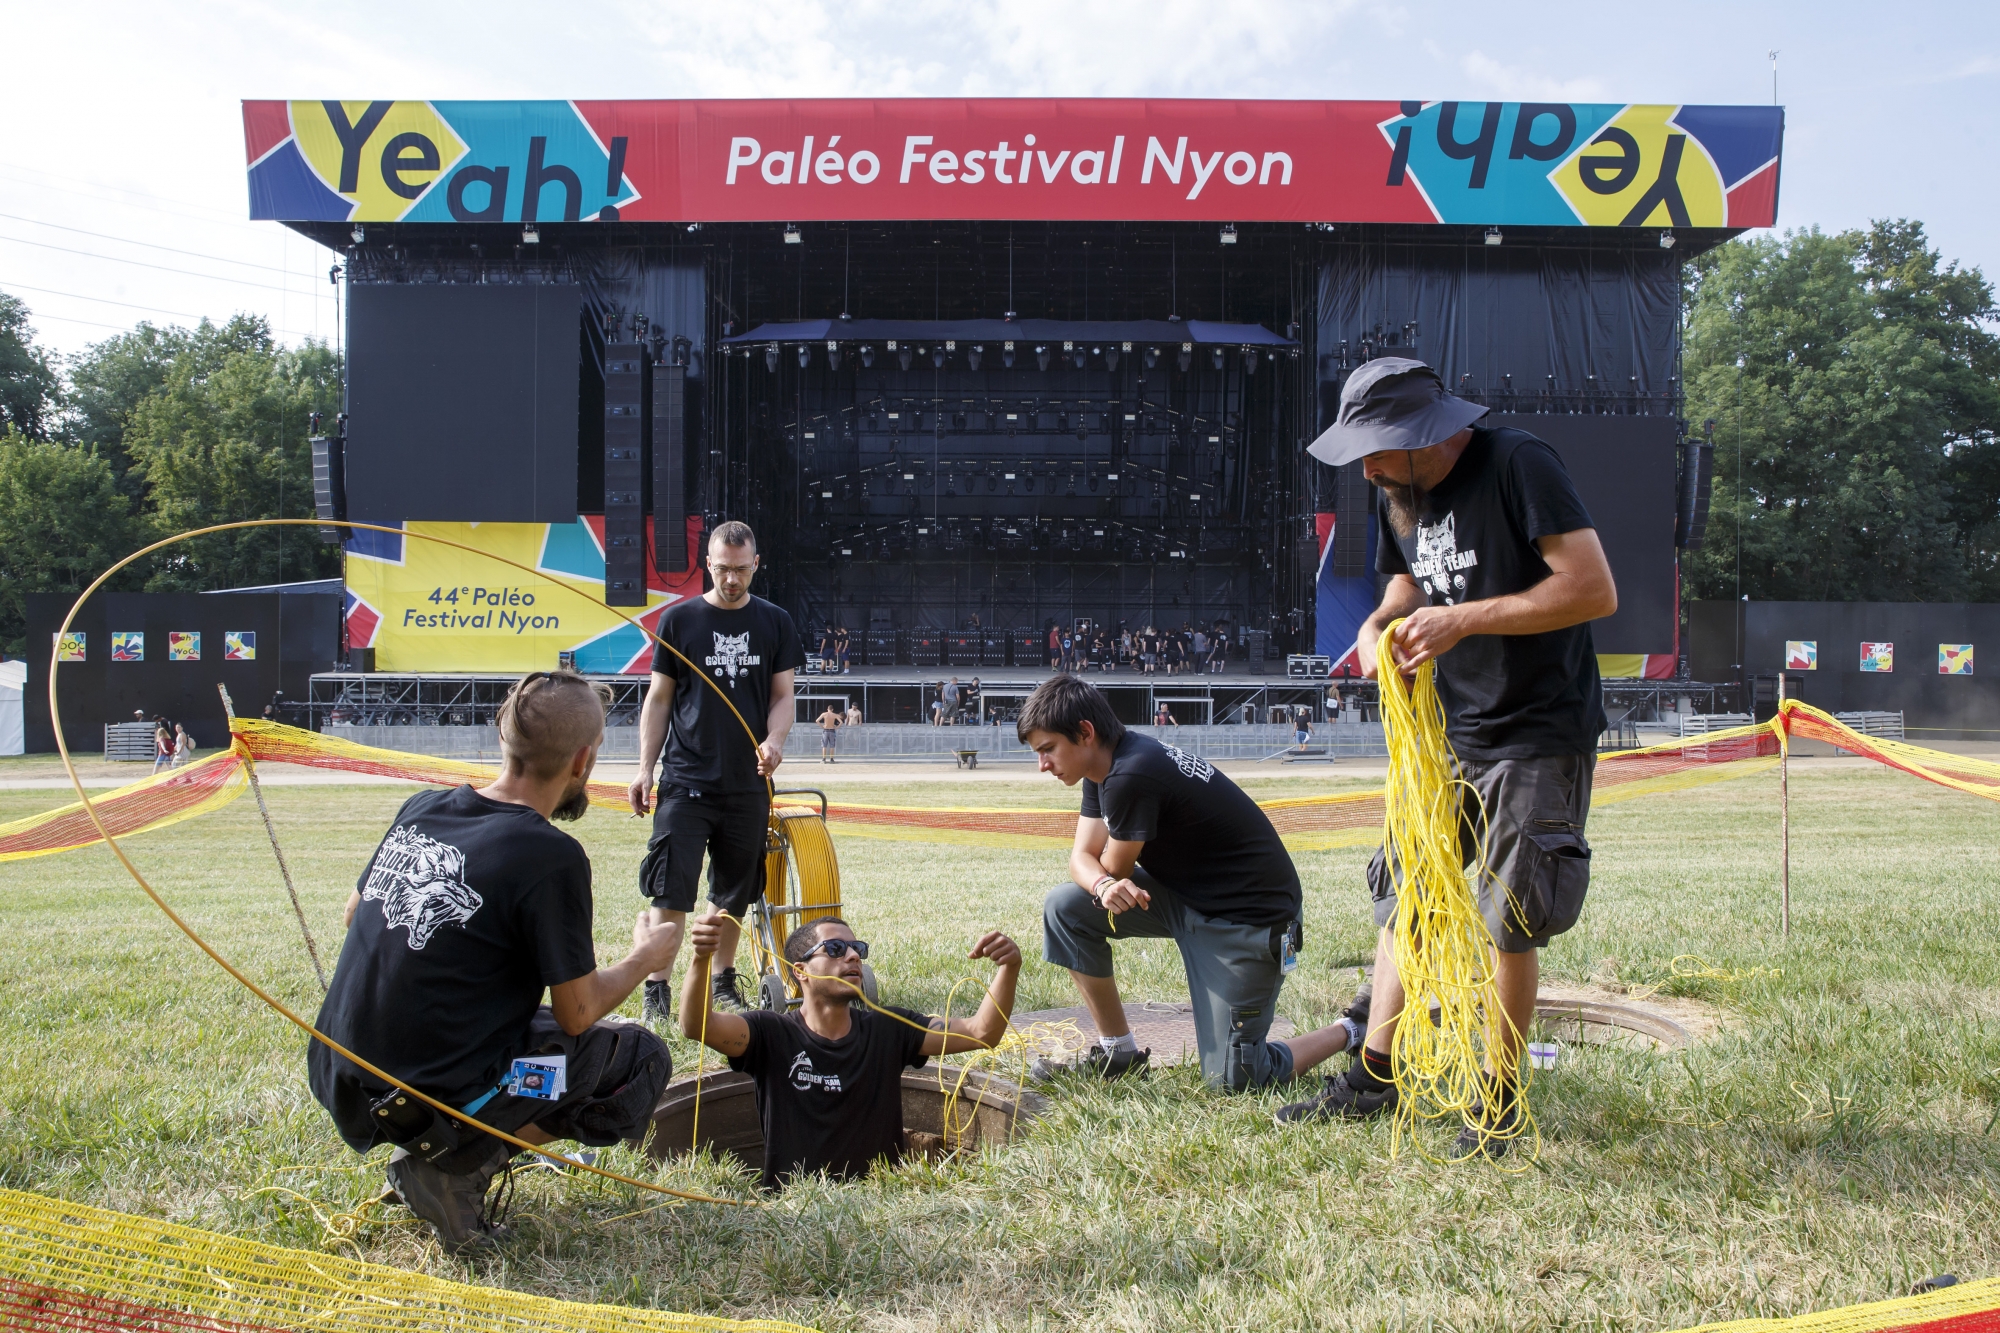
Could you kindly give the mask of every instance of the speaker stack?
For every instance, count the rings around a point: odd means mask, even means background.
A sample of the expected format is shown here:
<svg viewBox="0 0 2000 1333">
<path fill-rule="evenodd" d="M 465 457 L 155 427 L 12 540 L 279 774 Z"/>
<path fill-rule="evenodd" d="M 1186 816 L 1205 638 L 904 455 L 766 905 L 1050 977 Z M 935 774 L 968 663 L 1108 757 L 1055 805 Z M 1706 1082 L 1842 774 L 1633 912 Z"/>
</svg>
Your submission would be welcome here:
<svg viewBox="0 0 2000 1333">
<path fill-rule="evenodd" d="M 655 567 L 662 575 L 684 574 L 688 567 L 685 508 L 687 339 L 675 338 L 672 363 L 656 363 L 652 368 L 653 507 L 655 538 Z"/>
<path fill-rule="evenodd" d="M 647 602 L 644 538 L 646 435 L 649 391 L 648 356 L 641 342 L 607 342 L 605 350 L 605 603 L 614 607 L 644 607 Z"/>
</svg>

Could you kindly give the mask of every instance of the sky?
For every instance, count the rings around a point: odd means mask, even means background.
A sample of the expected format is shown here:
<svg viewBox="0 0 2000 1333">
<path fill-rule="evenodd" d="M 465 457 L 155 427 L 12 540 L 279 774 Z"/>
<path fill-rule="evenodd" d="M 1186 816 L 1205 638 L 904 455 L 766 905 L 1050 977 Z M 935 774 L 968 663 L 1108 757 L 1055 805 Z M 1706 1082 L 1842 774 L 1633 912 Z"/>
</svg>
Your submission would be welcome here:
<svg viewBox="0 0 2000 1333">
<path fill-rule="evenodd" d="M 186 324 L 245 311 L 267 315 L 282 342 L 335 337 L 336 309 L 326 271 L 336 256 L 274 223 L 248 222 L 239 100 L 250 98 L 614 98 L 879 96 L 1111 96 L 1606 101 L 1770 104 L 1777 55 L 1776 96 L 1787 112 L 1779 228 L 1850 228 L 1884 216 L 1921 219 L 1944 256 L 2000 277 L 2000 183 L 1993 168 L 2000 136 L 2000 6 L 1969 3 L 1513 3 L 1365 4 L 1349 0 L 1151 0 L 1147 3 L 738 0 L 719 5 L 601 1 L 583 6 L 356 1 L 310 6 L 183 0 L 175 5 L 0 0 L 0 40 L 9 52 L 0 149 L 0 288 L 28 303 L 40 344 L 70 355 L 139 321 Z"/>
</svg>

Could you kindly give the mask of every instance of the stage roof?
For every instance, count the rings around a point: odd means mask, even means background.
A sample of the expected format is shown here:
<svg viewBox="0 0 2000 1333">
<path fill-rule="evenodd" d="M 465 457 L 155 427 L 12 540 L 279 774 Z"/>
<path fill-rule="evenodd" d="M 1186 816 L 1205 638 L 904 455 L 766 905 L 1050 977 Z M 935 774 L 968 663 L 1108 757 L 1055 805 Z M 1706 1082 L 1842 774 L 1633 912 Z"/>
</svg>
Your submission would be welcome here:
<svg viewBox="0 0 2000 1333">
<path fill-rule="evenodd" d="M 1648 104 L 1079 99 L 883 99 L 695 101 L 244 101 L 251 217 L 290 222 L 511 223 L 612 219 L 640 223 L 975 220 L 1374 223 L 1544 227 L 1750 228 L 1775 223 L 1783 129 L 1782 107 Z"/>
</svg>

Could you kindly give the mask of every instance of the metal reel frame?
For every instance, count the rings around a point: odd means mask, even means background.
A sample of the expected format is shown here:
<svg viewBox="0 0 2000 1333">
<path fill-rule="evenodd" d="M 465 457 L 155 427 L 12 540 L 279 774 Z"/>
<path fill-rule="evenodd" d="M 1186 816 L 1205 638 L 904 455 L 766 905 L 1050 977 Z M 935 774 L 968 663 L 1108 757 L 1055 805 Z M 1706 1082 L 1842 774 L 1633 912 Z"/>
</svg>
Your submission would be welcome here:
<svg viewBox="0 0 2000 1333">
<path fill-rule="evenodd" d="M 783 965 L 782 943 L 799 922 L 817 915 L 837 915 L 843 906 L 840 901 L 806 904 L 792 836 L 787 826 L 788 818 L 817 817 L 823 826 L 829 804 L 824 793 L 814 789 L 782 789 L 775 792 L 767 834 L 765 861 L 765 893 L 751 902 L 748 923 L 754 935 L 753 948 L 760 976 L 757 1003 L 766 1010 L 782 1013 L 800 1007 L 803 997 L 797 982 Z M 816 799 L 819 807 L 816 816 L 797 814 L 799 806 L 793 805 L 789 816 L 781 813 L 777 797 L 804 796 Z M 878 986 L 872 969 L 863 963 L 863 989 L 869 1000 L 879 1002 Z M 827 841 L 828 855 L 833 855 L 830 836 Z"/>
</svg>

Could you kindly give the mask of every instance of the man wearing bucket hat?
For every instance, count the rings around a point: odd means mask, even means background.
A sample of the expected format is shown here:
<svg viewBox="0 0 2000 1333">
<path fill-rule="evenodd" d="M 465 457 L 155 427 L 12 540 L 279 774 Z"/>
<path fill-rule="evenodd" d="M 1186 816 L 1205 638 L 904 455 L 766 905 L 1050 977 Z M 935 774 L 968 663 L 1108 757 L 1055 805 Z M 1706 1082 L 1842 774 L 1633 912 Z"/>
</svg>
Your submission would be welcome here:
<svg viewBox="0 0 2000 1333">
<path fill-rule="evenodd" d="M 1538 949 L 1575 923 L 1587 888 L 1590 850 L 1584 837 L 1597 737 L 1606 724 L 1589 622 L 1616 611 L 1616 586 L 1593 525 L 1556 451 L 1526 431 L 1476 425 L 1488 409 L 1448 394 L 1436 372 L 1418 360 L 1382 357 L 1360 366 L 1342 388 L 1336 422 L 1308 448 L 1315 458 L 1334 467 L 1356 461 L 1376 489 L 1377 571 L 1389 577 L 1380 605 L 1360 629 L 1357 648 L 1364 676 L 1389 668 L 1409 674 L 1435 658 L 1437 686 L 1460 771 L 1480 803 L 1465 798 L 1462 843 L 1469 861 L 1482 808 L 1489 874 L 1479 886 L 1481 908 L 1496 944 L 1496 985 L 1506 1021 L 1494 1020 L 1482 1116 L 1501 1137 L 1465 1130 L 1459 1153 L 1503 1151 L 1516 1118 L 1520 1042 L 1532 1021 L 1539 980 Z M 1404 1002 L 1389 935 L 1401 870 L 1379 849 L 1367 871 L 1379 936 L 1371 1005 L 1377 1020 L 1352 1068 L 1327 1080 L 1322 1094 L 1279 1111 L 1281 1123 L 1369 1117 L 1394 1108 L 1390 1045 Z M 1377 661 L 1378 636 L 1397 618 L 1406 618 L 1393 643 L 1394 662 Z"/>
</svg>

